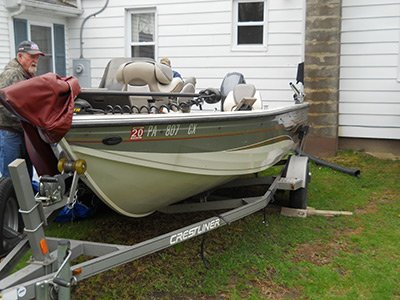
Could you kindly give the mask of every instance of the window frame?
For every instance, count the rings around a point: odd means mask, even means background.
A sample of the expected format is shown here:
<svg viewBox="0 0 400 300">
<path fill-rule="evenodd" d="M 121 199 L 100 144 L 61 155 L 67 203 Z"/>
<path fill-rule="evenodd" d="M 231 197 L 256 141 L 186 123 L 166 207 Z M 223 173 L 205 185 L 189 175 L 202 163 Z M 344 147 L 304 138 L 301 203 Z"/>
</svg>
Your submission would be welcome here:
<svg viewBox="0 0 400 300">
<path fill-rule="evenodd" d="M 267 18 L 268 14 L 267 3 L 268 5 L 268 0 L 233 0 L 232 3 L 233 8 L 232 11 L 232 51 L 267 51 L 267 42 L 268 30 L 267 26 L 268 22 Z M 263 10 L 264 19 L 263 21 L 247 22 L 239 22 L 239 7 L 238 9 L 240 3 L 249 3 L 251 2 L 259 2 L 263 3 L 263 7 L 264 11 Z M 263 29 L 263 44 L 238 44 L 238 37 L 237 39 L 238 31 L 238 26 L 259 26 L 262 25 Z"/>
<path fill-rule="evenodd" d="M 130 8 L 126 10 L 126 23 L 127 29 L 126 31 L 128 35 L 126 39 L 127 42 L 126 47 L 126 57 L 132 57 L 132 46 L 154 46 L 154 59 L 156 59 L 158 50 L 157 49 L 158 43 L 157 45 L 158 37 L 157 39 L 158 34 L 157 30 L 158 26 L 157 19 L 157 11 L 155 7 L 142 7 L 138 8 Z M 132 32 L 133 31 L 132 24 L 132 15 L 137 14 L 149 14 L 149 13 L 154 15 L 154 35 L 153 42 L 132 42 Z"/>
<path fill-rule="evenodd" d="M 27 19 L 28 31 L 28 40 L 32 40 L 31 33 L 32 35 L 32 26 L 34 26 L 50 28 L 51 47 L 51 62 L 52 70 L 47 71 L 50 72 L 56 72 L 55 58 L 54 32 L 53 23 L 36 22 L 28 20 Z"/>
<path fill-rule="evenodd" d="M 65 46 L 66 44 L 66 25 L 62 22 L 43 22 L 36 20 L 32 20 L 28 18 L 20 18 L 16 17 L 13 21 L 13 27 L 14 31 L 13 35 L 14 43 L 14 55 L 17 50 L 17 45 L 23 40 L 32 40 L 32 26 L 38 26 L 50 28 L 51 48 L 51 67 L 53 69 L 48 72 L 55 72 L 63 76 L 67 76 L 67 50 Z M 56 51 L 55 42 L 56 36 L 55 31 L 55 26 L 61 26 L 63 27 L 64 49 L 62 56 L 65 62 L 61 65 L 57 65 L 57 59 L 56 55 L 60 56 L 60 53 Z M 23 36 L 17 36 L 15 29 L 16 23 L 19 23 L 19 27 L 23 25 L 25 27 L 24 32 L 19 32 Z M 22 27 L 18 28 L 21 29 Z"/>
</svg>

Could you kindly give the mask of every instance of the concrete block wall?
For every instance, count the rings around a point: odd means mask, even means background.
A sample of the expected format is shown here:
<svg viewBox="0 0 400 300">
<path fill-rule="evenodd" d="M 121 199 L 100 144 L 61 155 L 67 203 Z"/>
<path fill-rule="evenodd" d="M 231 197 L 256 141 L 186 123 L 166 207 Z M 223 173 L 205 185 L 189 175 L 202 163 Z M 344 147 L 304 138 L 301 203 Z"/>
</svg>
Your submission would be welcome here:
<svg viewBox="0 0 400 300">
<path fill-rule="evenodd" d="M 341 8 L 341 0 L 307 0 L 306 19 L 305 50 L 305 89 L 306 99 L 311 105 L 309 114 L 310 132 L 308 136 L 305 151 L 320 156 L 331 156 L 335 155 L 338 148 L 338 112 L 339 90 L 340 44 Z"/>
</svg>

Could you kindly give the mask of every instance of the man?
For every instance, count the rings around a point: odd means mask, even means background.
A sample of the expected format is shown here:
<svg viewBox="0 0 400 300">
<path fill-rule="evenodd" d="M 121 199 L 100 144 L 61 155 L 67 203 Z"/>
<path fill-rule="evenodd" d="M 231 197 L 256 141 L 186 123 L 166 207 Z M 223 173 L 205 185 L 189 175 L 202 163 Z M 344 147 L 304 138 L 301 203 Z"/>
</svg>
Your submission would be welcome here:
<svg viewBox="0 0 400 300">
<path fill-rule="evenodd" d="M 17 158 L 24 158 L 26 161 L 30 175 L 32 175 L 32 165 L 27 154 L 24 139 L 22 127 L 18 118 L 12 114 L 2 105 L 0 105 L 0 172 L 2 177 L 9 177 L 8 165 Z M 40 50 L 37 44 L 31 41 L 23 41 L 18 45 L 16 58 L 11 60 L 5 67 L 3 73 L 0 74 L 0 89 L 4 88 L 22 80 L 26 80 L 35 76 L 37 71 L 39 57 L 45 55 Z"/>
<path fill-rule="evenodd" d="M 168 57 L 164 57 L 160 59 L 160 63 L 165 65 L 171 68 L 172 68 L 171 65 L 170 59 Z M 177 71 L 173 70 L 172 69 L 173 74 L 173 78 L 178 77 L 182 79 L 182 76 Z"/>
</svg>

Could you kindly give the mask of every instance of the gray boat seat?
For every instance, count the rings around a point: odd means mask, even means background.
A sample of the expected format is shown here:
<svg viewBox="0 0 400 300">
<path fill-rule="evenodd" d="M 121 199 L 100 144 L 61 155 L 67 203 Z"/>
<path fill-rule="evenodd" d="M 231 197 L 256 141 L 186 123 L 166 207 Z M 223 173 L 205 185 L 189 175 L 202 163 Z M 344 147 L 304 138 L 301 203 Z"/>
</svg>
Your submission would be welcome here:
<svg viewBox="0 0 400 300">
<path fill-rule="evenodd" d="M 116 73 L 121 64 L 131 61 L 132 61 L 132 58 L 122 57 L 118 57 L 120 58 L 114 58 L 108 62 L 99 85 L 99 88 L 104 88 L 108 90 L 112 90 L 121 91 L 124 89 L 124 84 L 117 81 L 116 77 Z"/>
<path fill-rule="evenodd" d="M 117 81 L 127 86 L 141 86 L 148 85 L 150 92 L 173 93 L 179 93 L 183 87 L 183 81 L 180 77 L 173 78 L 171 68 L 165 65 L 152 61 L 134 61 L 121 64 L 117 71 L 116 76 Z"/>
<path fill-rule="evenodd" d="M 195 93 L 196 78 L 194 77 L 187 77 L 189 78 L 185 78 L 184 81 L 183 87 L 180 93 L 191 93 L 191 94 Z M 193 97 L 187 98 L 189 97 L 179 97 L 177 98 L 178 104 L 184 103 L 189 101 L 194 98 Z M 181 106 L 182 110 L 182 112 L 190 112 L 190 106 L 183 106 L 185 105 Z"/>
<path fill-rule="evenodd" d="M 232 91 L 229 92 L 224 102 L 223 107 L 223 111 L 245 110 L 249 110 L 262 109 L 262 101 L 261 97 L 260 92 L 256 90 L 255 86 L 251 84 L 239 84 L 234 87 Z"/>
</svg>

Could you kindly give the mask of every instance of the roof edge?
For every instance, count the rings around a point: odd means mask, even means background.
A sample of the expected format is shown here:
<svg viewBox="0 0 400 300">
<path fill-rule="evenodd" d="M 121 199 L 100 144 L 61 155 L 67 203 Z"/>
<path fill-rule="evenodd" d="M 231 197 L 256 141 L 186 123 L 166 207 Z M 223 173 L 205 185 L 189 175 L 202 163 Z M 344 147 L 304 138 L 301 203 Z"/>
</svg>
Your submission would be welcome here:
<svg viewBox="0 0 400 300">
<path fill-rule="evenodd" d="M 38 9 L 55 12 L 56 13 L 63 16 L 70 17 L 76 17 L 82 14 L 83 10 L 79 8 L 75 8 L 70 6 L 66 6 L 54 4 L 46 2 L 35 0 L 22 0 L 20 5 L 24 5 L 28 8 L 33 8 Z"/>
</svg>

